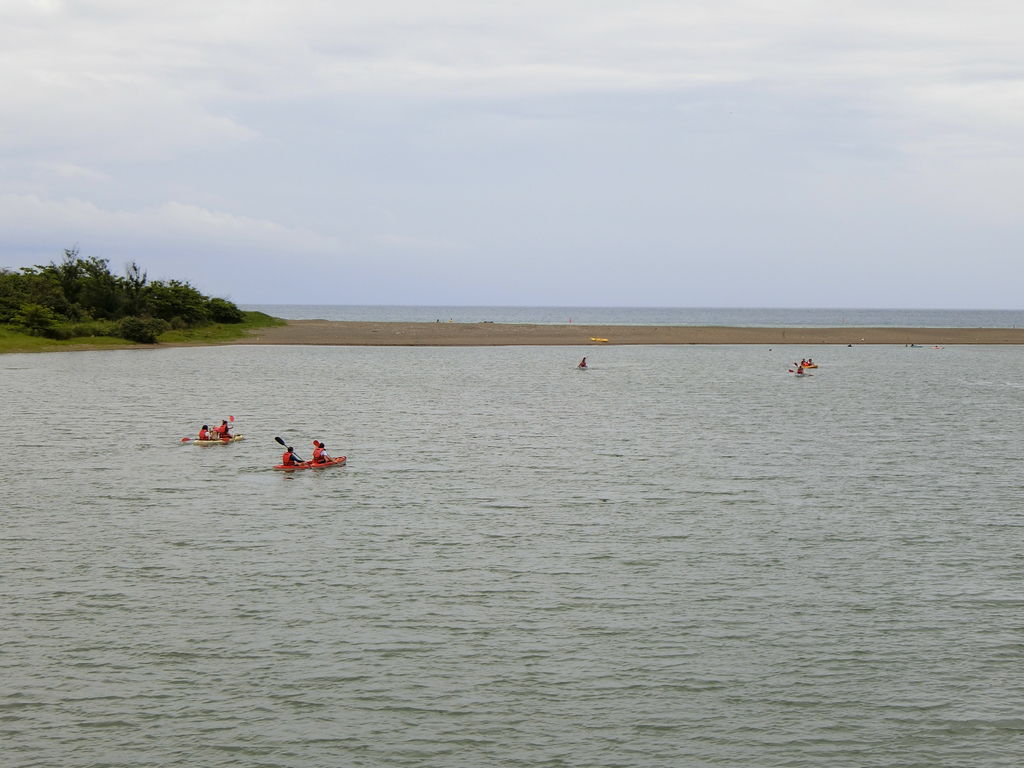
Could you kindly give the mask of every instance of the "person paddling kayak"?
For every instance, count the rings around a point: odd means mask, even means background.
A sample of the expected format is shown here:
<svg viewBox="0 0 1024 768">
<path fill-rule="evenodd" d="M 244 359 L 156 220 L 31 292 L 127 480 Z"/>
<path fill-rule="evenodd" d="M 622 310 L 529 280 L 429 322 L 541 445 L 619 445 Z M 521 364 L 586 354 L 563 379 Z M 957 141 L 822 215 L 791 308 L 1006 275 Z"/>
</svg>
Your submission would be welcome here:
<svg viewBox="0 0 1024 768">
<path fill-rule="evenodd" d="M 319 464 L 330 462 L 332 459 L 326 452 L 326 447 L 324 443 L 316 441 L 314 441 L 313 462 Z"/>
<path fill-rule="evenodd" d="M 307 463 L 301 459 L 294 453 L 294 449 L 290 446 L 288 446 L 282 456 L 282 465 L 287 466 L 293 466 Z"/>
<path fill-rule="evenodd" d="M 198 434 L 198 440 L 208 440 L 213 439 L 210 433 L 208 425 L 204 424 L 201 428 Z"/>
<path fill-rule="evenodd" d="M 585 357 L 584 356 L 578 365 L 579 370 L 580 369 L 585 369 L 588 367 L 587 362 L 587 358 Z"/>
<path fill-rule="evenodd" d="M 228 439 L 231 437 L 230 432 L 230 427 L 228 424 L 227 420 L 222 420 L 221 424 L 214 428 L 214 432 L 219 439 Z"/>
</svg>

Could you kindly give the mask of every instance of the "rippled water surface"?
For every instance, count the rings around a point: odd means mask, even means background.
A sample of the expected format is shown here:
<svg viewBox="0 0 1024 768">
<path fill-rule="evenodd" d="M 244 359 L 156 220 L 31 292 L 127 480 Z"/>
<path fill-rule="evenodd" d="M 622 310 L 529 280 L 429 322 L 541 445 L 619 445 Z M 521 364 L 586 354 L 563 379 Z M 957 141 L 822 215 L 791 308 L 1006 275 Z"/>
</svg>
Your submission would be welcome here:
<svg viewBox="0 0 1024 768">
<path fill-rule="evenodd" d="M 844 766 L 1019 766 L 1024 752 L 1024 570 L 1020 467 L 1024 364 L 1019 348 L 677 346 L 576 348 L 397 348 L 239 347 L 1 356 L 8 457 L 4 474 L 0 547 L 0 727 L 4 766 L 368 766 L 509 767 Z M 270 470 L 281 454 L 276 434 L 308 457 L 313 437 L 350 459 L 347 467 L 288 475 Z M 207 448 L 179 444 L 179 438 L 231 414 L 245 441 Z M 795 379 L 785 366 L 805 353 L 822 363 L 815 376 Z M 593 368 L 574 370 L 585 353 Z"/>
</svg>

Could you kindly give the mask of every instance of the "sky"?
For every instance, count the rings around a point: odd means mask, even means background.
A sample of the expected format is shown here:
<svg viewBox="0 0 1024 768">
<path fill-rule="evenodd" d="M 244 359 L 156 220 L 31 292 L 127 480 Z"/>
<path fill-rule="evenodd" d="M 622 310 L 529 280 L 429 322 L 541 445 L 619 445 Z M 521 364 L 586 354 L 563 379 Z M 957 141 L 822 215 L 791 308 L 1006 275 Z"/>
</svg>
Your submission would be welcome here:
<svg viewBox="0 0 1024 768">
<path fill-rule="evenodd" d="M 518 0 L 514 3 L 479 0 L 174 0 L 0 0 L 0 268 L 59 262 L 67 247 L 108 261 L 115 272 L 134 260 L 154 279 L 180 279 L 240 303 L 558 306 L 1021 308 L 1024 295 L 1024 5 L 1017 0 Z"/>
</svg>

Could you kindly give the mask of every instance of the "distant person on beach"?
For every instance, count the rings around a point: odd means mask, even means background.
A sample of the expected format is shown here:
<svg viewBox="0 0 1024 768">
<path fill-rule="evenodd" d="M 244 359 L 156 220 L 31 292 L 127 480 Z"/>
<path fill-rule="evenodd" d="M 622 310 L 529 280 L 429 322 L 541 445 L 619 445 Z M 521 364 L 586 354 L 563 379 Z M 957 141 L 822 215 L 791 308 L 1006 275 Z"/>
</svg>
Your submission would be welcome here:
<svg viewBox="0 0 1024 768">
<path fill-rule="evenodd" d="M 306 463 L 294 453 L 294 449 L 289 445 L 282 456 L 282 464 L 286 466 L 293 466 Z"/>
<path fill-rule="evenodd" d="M 588 367 L 587 362 L 587 358 L 585 357 L 584 356 L 578 365 L 579 370 L 580 369 L 585 369 Z"/>
</svg>

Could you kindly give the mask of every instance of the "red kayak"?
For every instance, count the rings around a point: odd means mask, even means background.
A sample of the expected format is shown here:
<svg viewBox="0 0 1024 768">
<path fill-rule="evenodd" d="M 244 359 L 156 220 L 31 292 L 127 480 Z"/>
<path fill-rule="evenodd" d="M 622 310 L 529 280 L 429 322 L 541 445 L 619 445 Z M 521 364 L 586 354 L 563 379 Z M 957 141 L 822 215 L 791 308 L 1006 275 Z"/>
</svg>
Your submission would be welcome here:
<svg viewBox="0 0 1024 768">
<path fill-rule="evenodd" d="M 322 469 L 331 467 L 345 465 L 347 457 L 341 456 L 326 462 L 320 463 L 306 462 L 294 465 L 288 465 L 280 464 L 273 467 L 276 470 L 290 471 L 310 469 Z"/>
<path fill-rule="evenodd" d="M 203 440 L 196 438 L 183 437 L 180 441 L 181 444 L 190 444 L 203 446 L 214 445 L 227 444 L 239 441 L 245 438 L 240 434 L 238 435 L 233 435 L 223 438 L 215 438 Z"/>
</svg>

